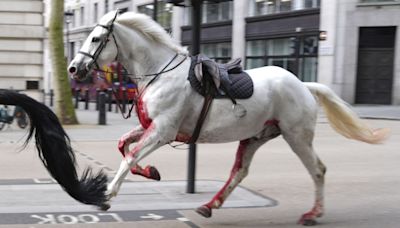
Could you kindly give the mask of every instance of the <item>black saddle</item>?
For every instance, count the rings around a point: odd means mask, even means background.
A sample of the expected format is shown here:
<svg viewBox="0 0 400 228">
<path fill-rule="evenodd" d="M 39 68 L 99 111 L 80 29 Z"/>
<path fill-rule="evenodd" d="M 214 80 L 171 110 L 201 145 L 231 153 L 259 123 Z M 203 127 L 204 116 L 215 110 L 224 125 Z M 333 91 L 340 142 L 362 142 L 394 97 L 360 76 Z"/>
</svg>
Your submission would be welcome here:
<svg viewBox="0 0 400 228">
<path fill-rule="evenodd" d="M 250 98 L 253 93 L 253 82 L 247 73 L 244 72 L 240 64 L 241 60 L 237 59 L 225 64 L 219 64 L 203 55 L 191 56 L 191 64 L 188 79 L 193 89 L 203 96 L 204 100 L 202 109 L 191 137 L 187 143 L 195 143 L 198 138 L 204 121 L 214 98 L 229 98 L 233 104 L 233 112 L 238 104 L 235 99 L 243 99 Z M 246 114 L 246 110 L 242 108 L 239 113 L 239 118 Z"/>
<path fill-rule="evenodd" d="M 210 92 L 210 89 L 207 89 L 208 86 L 212 86 L 216 89 L 211 96 L 214 98 L 230 98 L 231 100 L 238 99 L 246 99 L 251 97 L 254 89 L 253 82 L 249 75 L 245 72 L 243 70 L 241 66 L 241 59 L 236 59 L 225 64 L 220 64 L 201 54 L 196 56 L 191 57 L 192 62 L 191 63 L 188 79 L 193 89 L 203 96 Z"/>
</svg>

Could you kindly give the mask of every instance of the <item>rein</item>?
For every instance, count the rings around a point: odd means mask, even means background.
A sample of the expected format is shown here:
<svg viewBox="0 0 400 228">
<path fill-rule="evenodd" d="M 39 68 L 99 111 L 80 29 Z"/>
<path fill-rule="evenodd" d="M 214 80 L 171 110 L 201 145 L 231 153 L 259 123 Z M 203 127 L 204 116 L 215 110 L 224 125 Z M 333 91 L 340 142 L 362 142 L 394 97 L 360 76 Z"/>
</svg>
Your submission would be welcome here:
<svg viewBox="0 0 400 228">
<path fill-rule="evenodd" d="M 180 54 L 176 53 L 174 56 L 162 69 L 160 72 L 152 74 L 142 75 L 145 77 L 149 77 L 154 76 L 146 85 L 142 91 L 136 97 L 140 97 L 148 86 L 150 86 L 159 76 L 163 74 L 171 71 L 175 69 L 179 66 L 186 60 L 187 56 L 185 55 L 184 54 L 184 58 L 177 64 L 171 68 L 167 70 L 166 70 L 172 63 Z M 122 106 L 118 99 L 118 98 L 117 94 L 111 84 L 110 88 L 111 87 L 114 97 L 116 97 L 116 102 L 121 113 L 123 118 L 126 119 L 130 118 L 132 113 L 134 104 L 132 103 L 131 107 L 130 107 L 127 115 L 124 115 L 126 114 L 122 112 Z M 94 69 L 97 71 L 105 73 L 112 73 L 112 72 L 100 70 L 101 69 Z M 137 104 L 137 100 L 135 99 L 132 101 L 136 104 Z M 127 74 L 120 74 L 123 75 L 133 75 L 135 74 L 131 74 L 125 73 Z M 138 79 L 142 79 L 144 77 L 142 77 Z"/>
<path fill-rule="evenodd" d="M 129 73 L 120 74 L 123 76 L 133 76 L 135 77 L 130 77 L 128 78 L 134 79 L 138 79 L 140 80 L 144 78 L 145 77 L 157 77 L 161 74 L 169 72 L 175 69 L 181 65 L 186 59 L 188 56 L 184 54 L 176 53 L 176 54 L 170 61 L 160 72 L 156 73 L 140 75 Z M 181 55 L 185 57 L 179 63 L 173 67 L 167 70 L 164 70 L 180 55 Z M 115 72 L 106 71 L 99 68 L 96 68 L 95 71 L 105 73 L 113 73 Z"/>
<path fill-rule="evenodd" d="M 92 59 L 92 60 L 86 67 L 89 72 L 94 64 L 96 68 L 92 69 L 98 72 L 107 73 L 114 73 L 112 72 L 102 70 L 97 62 L 98 57 L 106 46 L 109 41 L 110 34 L 114 41 L 117 51 L 117 53 L 115 57 L 115 61 L 119 60 L 118 59 L 119 53 L 119 46 L 113 32 L 114 23 L 118 15 L 118 9 L 110 25 L 106 25 L 98 24 L 94 27 L 99 26 L 107 30 L 107 32 L 104 38 L 98 38 L 94 37 L 93 39 L 96 39 L 96 41 L 100 41 L 100 44 L 93 54 L 87 52 L 79 51 L 79 53 Z M 143 90 L 139 93 L 137 97 L 141 96 L 146 88 L 154 82 L 160 75 L 171 71 L 175 69 L 179 66 L 186 60 L 187 56 L 179 53 L 176 53 L 172 59 L 164 66 L 160 72 L 151 74 L 139 75 L 126 73 L 121 76 L 127 76 L 132 79 L 137 79 L 141 80 L 145 77 L 154 77 L 146 85 Z M 127 116 L 122 111 L 122 106 L 118 98 L 117 94 L 112 85 L 111 86 L 112 91 L 119 109 L 124 119 L 127 119 L 131 117 L 131 113 L 133 109 L 134 104 L 130 107 Z M 183 55 L 184 57 L 179 63 L 169 69 L 167 69 L 172 63 L 179 55 Z M 135 99 L 132 101 L 137 105 L 137 100 Z M 131 78 L 130 76 L 135 76 Z M 92 41 L 95 42 L 95 40 Z"/>
</svg>

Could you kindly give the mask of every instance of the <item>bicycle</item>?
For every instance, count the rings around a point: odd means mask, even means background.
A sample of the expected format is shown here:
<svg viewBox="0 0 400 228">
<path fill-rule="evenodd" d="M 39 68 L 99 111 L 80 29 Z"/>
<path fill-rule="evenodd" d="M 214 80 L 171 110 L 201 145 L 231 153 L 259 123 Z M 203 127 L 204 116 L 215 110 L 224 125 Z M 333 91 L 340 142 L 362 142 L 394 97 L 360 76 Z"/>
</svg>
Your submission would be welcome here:
<svg viewBox="0 0 400 228">
<path fill-rule="evenodd" d="M 5 107 L 0 107 L 0 130 L 1 130 L 8 124 L 12 124 L 12 123 L 16 118 L 17 124 L 21 129 L 25 129 L 28 125 L 29 121 L 28 117 L 24 110 L 21 107 L 17 106 L 16 105 L 13 112 L 11 116 L 10 113 L 8 106 L 3 106 Z"/>
</svg>

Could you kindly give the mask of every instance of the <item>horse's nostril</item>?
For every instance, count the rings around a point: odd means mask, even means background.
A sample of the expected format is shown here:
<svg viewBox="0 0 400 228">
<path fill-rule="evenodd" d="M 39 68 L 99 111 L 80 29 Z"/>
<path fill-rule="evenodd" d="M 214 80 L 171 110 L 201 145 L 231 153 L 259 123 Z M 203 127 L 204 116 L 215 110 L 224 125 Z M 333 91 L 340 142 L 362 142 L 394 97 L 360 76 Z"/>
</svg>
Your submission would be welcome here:
<svg viewBox="0 0 400 228">
<path fill-rule="evenodd" d="M 69 71 L 71 74 L 76 73 L 76 67 L 71 67 L 70 66 Z"/>
</svg>

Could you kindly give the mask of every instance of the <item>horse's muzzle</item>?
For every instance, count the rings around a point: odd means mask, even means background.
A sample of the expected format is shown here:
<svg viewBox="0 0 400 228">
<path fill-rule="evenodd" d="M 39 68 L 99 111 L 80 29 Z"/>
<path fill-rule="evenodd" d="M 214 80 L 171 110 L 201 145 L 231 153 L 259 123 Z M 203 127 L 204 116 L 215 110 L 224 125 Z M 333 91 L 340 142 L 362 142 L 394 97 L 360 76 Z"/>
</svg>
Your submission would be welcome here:
<svg viewBox="0 0 400 228">
<path fill-rule="evenodd" d="M 89 73 L 89 70 L 86 69 L 86 67 L 78 67 L 72 64 L 71 64 L 68 69 L 68 71 L 72 79 L 77 80 L 82 80 L 86 79 Z"/>
</svg>

